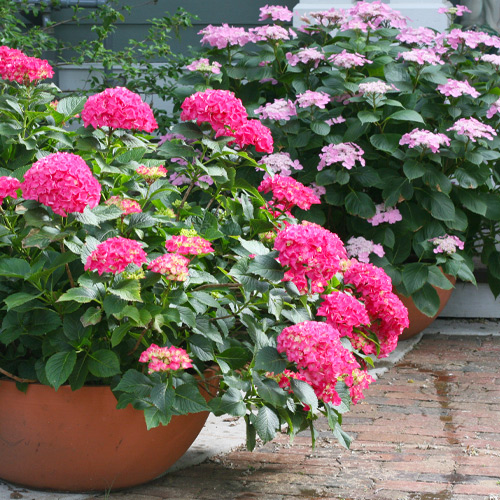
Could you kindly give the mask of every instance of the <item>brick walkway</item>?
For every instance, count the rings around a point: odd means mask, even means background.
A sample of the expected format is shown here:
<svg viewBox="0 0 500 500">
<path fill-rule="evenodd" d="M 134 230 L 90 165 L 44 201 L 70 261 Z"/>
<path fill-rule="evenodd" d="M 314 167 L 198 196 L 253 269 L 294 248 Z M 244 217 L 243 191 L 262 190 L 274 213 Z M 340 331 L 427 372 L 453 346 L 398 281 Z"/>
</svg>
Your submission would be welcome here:
<svg viewBox="0 0 500 500">
<path fill-rule="evenodd" d="M 426 335 L 413 351 L 381 377 L 368 391 L 368 397 L 346 416 L 344 428 L 356 437 L 350 451 L 344 450 L 331 439 L 325 421 L 320 424 L 321 433 L 316 449 L 312 452 L 308 437 L 297 437 L 292 447 L 285 435 L 251 453 L 241 450 L 168 475 L 147 485 L 110 495 L 113 500 L 199 500 L 254 499 L 277 500 L 291 499 L 400 500 L 500 500 L 500 337 Z"/>
</svg>

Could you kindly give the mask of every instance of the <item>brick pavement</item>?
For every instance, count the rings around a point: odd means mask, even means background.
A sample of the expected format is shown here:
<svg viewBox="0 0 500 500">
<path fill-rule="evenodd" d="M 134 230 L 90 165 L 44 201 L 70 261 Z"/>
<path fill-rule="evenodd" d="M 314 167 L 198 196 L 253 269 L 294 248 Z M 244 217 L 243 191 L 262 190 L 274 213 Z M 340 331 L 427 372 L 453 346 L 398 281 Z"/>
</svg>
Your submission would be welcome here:
<svg viewBox="0 0 500 500">
<path fill-rule="evenodd" d="M 500 500 L 500 337 L 425 335 L 422 340 L 403 360 L 388 371 L 368 390 L 367 398 L 345 417 L 344 429 L 357 437 L 349 451 L 343 449 L 331 438 L 325 421 L 320 421 L 320 436 L 315 450 L 311 450 L 309 437 L 299 435 L 291 446 L 285 435 L 251 453 L 241 449 L 224 456 L 212 458 L 200 465 L 171 473 L 151 483 L 122 492 L 111 493 L 110 498 L 118 500 L 239 500 L 262 499 L 271 500 L 316 499 L 375 500 Z"/>
</svg>

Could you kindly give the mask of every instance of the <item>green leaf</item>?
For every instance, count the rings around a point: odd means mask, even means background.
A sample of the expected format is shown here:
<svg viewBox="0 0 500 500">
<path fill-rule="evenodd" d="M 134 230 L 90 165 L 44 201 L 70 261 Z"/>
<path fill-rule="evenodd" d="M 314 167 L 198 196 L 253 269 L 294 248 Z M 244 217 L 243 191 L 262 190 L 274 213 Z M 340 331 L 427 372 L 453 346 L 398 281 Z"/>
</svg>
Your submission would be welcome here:
<svg viewBox="0 0 500 500">
<path fill-rule="evenodd" d="M 22 278 L 28 279 L 30 275 L 31 269 L 29 264 L 24 260 L 16 258 L 4 258 L 0 260 L 0 276 Z"/>
<path fill-rule="evenodd" d="M 209 401 L 208 404 L 215 415 L 220 416 L 226 414 L 242 417 L 246 415 L 246 407 L 243 401 L 241 391 L 234 388 L 229 388 L 221 398 L 215 398 Z"/>
<path fill-rule="evenodd" d="M 310 125 L 311 130 L 318 135 L 323 136 L 327 136 L 330 132 L 330 126 L 324 122 L 312 122 Z"/>
<path fill-rule="evenodd" d="M 56 391 L 69 377 L 75 365 L 77 356 L 75 351 L 68 351 L 66 352 L 59 352 L 51 356 L 47 362 L 45 369 L 45 373 L 50 385 L 54 387 Z"/>
<path fill-rule="evenodd" d="M 146 397 L 150 395 L 153 384 L 151 380 L 145 375 L 134 369 L 129 369 L 122 377 L 119 383 L 113 390 L 115 392 L 122 392 L 134 394 L 138 397 Z"/>
<path fill-rule="evenodd" d="M 271 379 L 260 379 L 260 377 L 257 373 L 253 373 L 253 381 L 259 395 L 263 400 L 272 405 L 276 407 L 282 406 L 286 405 L 287 395 L 279 386 L 277 382 Z"/>
<path fill-rule="evenodd" d="M 397 134 L 389 134 L 376 134 L 370 136 L 370 142 L 375 148 L 388 153 L 394 153 L 398 148 L 401 135 Z"/>
<path fill-rule="evenodd" d="M 300 380 L 291 378 L 290 382 L 291 384 L 291 388 L 300 401 L 308 405 L 313 413 L 317 412 L 318 404 L 318 400 L 316 395 L 313 389 L 307 382 Z"/>
<path fill-rule="evenodd" d="M 179 123 L 174 125 L 171 129 L 172 133 L 180 134 L 189 139 L 199 139 L 203 137 L 203 133 L 200 127 L 194 123 L 188 122 L 183 123 Z"/>
<path fill-rule="evenodd" d="M 166 142 L 157 149 L 157 154 L 163 158 L 187 158 L 185 159 L 196 157 L 197 155 L 196 151 L 192 147 L 178 144 L 175 144 L 171 142 Z"/>
<path fill-rule="evenodd" d="M 345 206 L 348 213 L 367 219 L 373 217 L 376 212 L 375 205 L 370 197 L 366 193 L 360 192 L 350 192 L 345 199 Z"/>
<path fill-rule="evenodd" d="M 232 347 L 215 356 L 217 361 L 221 360 L 228 364 L 230 368 L 234 370 L 238 369 L 242 367 L 250 360 L 251 356 L 250 352 L 246 349 L 242 347 Z"/>
<path fill-rule="evenodd" d="M 141 293 L 140 295 L 141 289 L 139 280 L 133 279 L 123 279 L 108 289 L 109 292 L 119 297 L 124 300 L 129 301 L 133 301 L 142 302 Z"/>
<path fill-rule="evenodd" d="M 102 309 L 94 307 L 89 307 L 85 312 L 80 319 L 81 322 L 84 327 L 95 325 L 101 321 L 102 315 Z"/>
<path fill-rule="evenodd" d="M 403 170 L 406 176 L 409 180 L 413 180 L 422 177 L 426 171 L 425 167 L 422 163 L 415 160 L 410 159 L 406 160 L 403 166 Z"/>
<path fill-rule="evenodd" d="M 272 440 L 275 437 L 276 433 L 279 429 L 279 419 L 276 413 L 270 408 L 266 406 L 259 408 L 259 410 L 255 422 L 255 426 L 258 434 L 261 439 L 265 442 Z"/>
<path fill-rule="evenodd" d="M 463 206 L 472 212 L 480 215 L 484 216 L 486 215 L 488 206 L 486 202 L 481 199 L 481 194 L 474 190 L 459 190 L 458 195 L 459 199 Z"/>
<path fill-rule="evenodd" d="M 102 349 L 89 354 L 88 368 L 91 374 L 99 378 L 111 377 L 120 373 L 120 362 L 116 353 L 110 350 Z"/>
<path fill-rule="evenodd" d="M 361 123 L 374 123 L 379 121 L 381 117 L 381 113 L 380 112 L 376 112 L 364 110 L 359 112 L 358 112 L 357 116 Z"/>
<path fill-rule="evenodd" d="M 280 355 L 275 347 L 267 346 L 259 350 L 256 355 L 254 368 L 257 370 L 263 370 L 271 372 L 275 374 L 282 373 L 288 364 L 287 360 L 283 359 Z"/>
<path fill-rule="evenodd" d="M 450 221 L 455 219 L 455 208 L 454 204 L 450 198 L 446 194 L 438 192 L 432 191 L 428 193 L 428 194 L 431 199 L 431 213 L 433 217 L 439 220 L 446 221 Z"/>
<path fill-rule="evenodd" d="M 397 111 L 388 117 L 390 119 L 400 121 L 407 121 L 412 123 L 416 122 L 420 123 L 425 124 L 425 123 L 421 115 L 417 112 L 413 110 L 401 110 Z"/>
<path fill-rule="evenodd" d="M 112 333 L 111 342 L 112 347 L 119 345 L 125 336 L 130 330 L 132 328 L 132 324 L 130 323 L 124 323 L 115 328 Z"/>
<path fill-rule="evenodd" d="M 114 158 L 118 163 L 125 164 L 130 163 L 128 162 L 134 161 L 139 162 L 143 157 L 147 150 L 146 148 L 133 148 L 135 149 L 130 149 Z"/>
<path fill-rule="evenodd" d="M 340 424 L 336 423 L 334 430 L 333 428 L 333 434 L 341 445 L 345 447 L 347 449 L 349 449 L 351 444 L 353 440 L 354 439 L 341 428 Z"/>
<path fill-rule="evenodd" d="M 171 411 L 173 405 L 175 394 L 175 390 L 171 387 L 164 383 L 155 385 L 151 391 L 151 395 L 150 396 L 153 403 L 162 413 L 168 415 Z"/>
<path fill-rule="evenodd" d="M 42 292 L 34 295 L 29 293 L 23 292 L 19 292 L 10 295 L 3 300 L 7 306 L 8 311 L 17 307 L 25 304 L 34 300 L 42 295 Z"/>
<path fill-rule="evenodd" d="M 412 295 L 416 291 L 422 288 L 428 279 L 428 266 L 422 263 L 411 263 L 404 266 L 402 274 L 402 281 L 408 293 Z"/>
<path fill-rule="evenodd" d="M 57 112 L 63 115 L 68 118 L 74 116 L 82 111 L 86 101 L 87 101 L 87 97 L 83 96 L 71 96 L 61 99 L 57 104 Z"/>
<path fill-rule="evenodd" d="M 439 309 L 440 305 L 440 300 L 437 292 L 430 284 L 426 283 L 423 287 L 412 294 L 412 298 L 414 303 L 419 310 L 427 316 L 432 317 L 436 315 Z"/>
<path fill-rule="evenodd" d="M 438 267 L 430 266 L 428 269 L 428 280 L 430 284 L 436 287 L 444 290 L 448 290 L 453 288 L 454 286 Z"/>
<path fill-rule="evenodd" d="M 174 405 L 175 409 L 179 414 L 196 413 L 203 411 L 207 411 L 210 409 L 196 386 L 189 384 L 184 384 L 176 388 L 176 395 Z"/>
<path fill-rule="evenodd" d="M 276 261 L 275 257 L 275 253 L 264 255 L 257 255 L 250 263 L 248 268 L 249 272 L 251 272 L 257 275 L 268 279 L 274 281 L 279 281 L 283 278 L 284 272 L 282 266 Z"/>
<path fill-rule="evenodd" d="M 57 302 L 70 301 L 74 301 L 80 303 L 87 303 L 98 298 L 98 292 L 96 289 L 92 289 L 85 287 L 78 287 L 70 289 L 66 292 L 61 295 L 57 301 Z"/>
</svg>

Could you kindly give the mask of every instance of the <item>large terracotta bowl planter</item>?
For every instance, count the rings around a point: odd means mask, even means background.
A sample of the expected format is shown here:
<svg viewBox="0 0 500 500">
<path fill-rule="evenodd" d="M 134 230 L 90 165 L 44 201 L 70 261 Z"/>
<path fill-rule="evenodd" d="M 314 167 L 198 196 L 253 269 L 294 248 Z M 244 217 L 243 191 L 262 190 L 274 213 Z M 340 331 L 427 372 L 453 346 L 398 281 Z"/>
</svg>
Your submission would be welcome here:
<svg viewBox="0 0 500 500">
<path fill-rule="evenodd" d="M 454 288 L 446 290 L 435 287 L 434 288 L 437 292 L 440 299 L 440 306 L 435 316 L 430 317 L 421 312 L 415 305 L 411 297 L 407 297 L 396 292 L 398 296 L 405 306 L 407 307 L 409 316 L 409 327 L 403 331 L 398 340 L 406 340 L 416 335 L 432 324 L 442 311 L 451 297 Z M 456 282 L 456 278 L 450 275 L 445 275 L 454 286 Z"/>
<path fill-rule="evenodd" d="M 34 488 L 68 491 L 100 491 L 128 487 L 146 482 L 160 476 L 185 453 L 202 429 L 208 416 L 208 412 L 197 413 L 173 417 L 169 425 L 147 430 L 142 411 L 135 410 L 130 405 L 124 409 L 116 410 L 116 400 L 109 387 L 84 387 L 74 392 L 66 385 L 56 391 L 48 386 L 31 384 L 25 394 L 17 389 L 13 381 L 2 379 L 0 383 L 0 479 Z M 211 396 L 215 395 L 217 388 L 213 388 Z M 207 399 L 211 395 L 205 392 Z"/>
</svg>

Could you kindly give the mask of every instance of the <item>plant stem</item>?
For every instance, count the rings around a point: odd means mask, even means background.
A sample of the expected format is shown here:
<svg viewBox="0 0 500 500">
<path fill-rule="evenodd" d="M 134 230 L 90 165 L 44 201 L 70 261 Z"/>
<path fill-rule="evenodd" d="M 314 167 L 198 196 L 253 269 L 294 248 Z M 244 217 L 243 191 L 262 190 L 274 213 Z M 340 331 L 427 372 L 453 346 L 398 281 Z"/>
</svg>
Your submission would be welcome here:
<svg viewBox="0 0 500 500">
<path fill-rule="evenodd" d="M 18 377 L 5 370 L 1 368 L 0 369 L 0 373 L 16 381 L 16 382 L 25 383 L 33 383 L 37 382 L 37 380 L 25 379 Z"/>
</svg>

